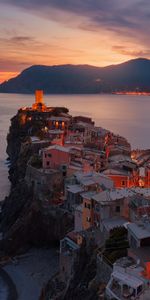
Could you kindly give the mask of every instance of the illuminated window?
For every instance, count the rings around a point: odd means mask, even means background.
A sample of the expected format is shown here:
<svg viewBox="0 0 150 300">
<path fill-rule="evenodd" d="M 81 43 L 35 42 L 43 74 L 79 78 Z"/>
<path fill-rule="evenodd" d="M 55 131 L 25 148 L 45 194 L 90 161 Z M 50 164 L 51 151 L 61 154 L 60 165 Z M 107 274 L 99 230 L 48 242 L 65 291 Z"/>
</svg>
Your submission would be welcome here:
<svg viewBox="0 0 150 300">
<path fill-rule="evenodd" d="M 139 179 L 139 185 L 140 187 L 144 187 L 145 183 L 143 179 Z"/>
<path fill-rule="evenodd" d="M 126 182 L 123 180 L 122 182 L 121 180 L 121 185 L 124 186 L 125 186 Z"/>
</svg>

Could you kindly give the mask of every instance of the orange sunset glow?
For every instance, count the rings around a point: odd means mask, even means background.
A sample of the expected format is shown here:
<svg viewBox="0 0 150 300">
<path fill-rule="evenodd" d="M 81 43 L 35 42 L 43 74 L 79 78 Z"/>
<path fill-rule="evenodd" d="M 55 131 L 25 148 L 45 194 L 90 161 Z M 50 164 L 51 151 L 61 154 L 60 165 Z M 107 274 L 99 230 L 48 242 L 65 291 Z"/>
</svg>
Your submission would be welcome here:
<svg viewBox="0 0 150 300">
<path fill-rule="evenodd" d="M 150 26 L 150 0 L 0 0 L 0 168 L 0 300 L 46 300 L 50 299 L 67 300 L 91 300 L 95 299 L 120 300 L 150 300 L 150 40 L 149 36 Z"/>
<path fill-rule="evenodd" d="M 3 82 L 9 80 L 11 78 L 17 77 L 16 76 L 20 73 L 18 72 L 0 72 L 0 82 Z"/>
<path fill-rule="evenodd" d="M 147 15 L 147 8 L 148 4 L 146 0 L 142 1 L 142 6 L 139 0 L 124 1 L 125 3 L 117 0 L 113 0 L 110 7 L 109 0 L 103 1 L 89 1 L 79 0 L 75 1 L 71 0 L 64 3 L 59 0 L 41 1 L 34 1 L 2 0 L 0 4 L 0 20 L 1 26 L 0 35 L 1 47 L 0 70 L 0 83 L 15 76 L 23 70 L 33 65 L 49 65 L 72 64 L 88 64 L 98 66 L 105 66 L 113 64 L 117 64 L 136 57 L 150 57 L 148 30 L 150 21 Z"/>
</svg>

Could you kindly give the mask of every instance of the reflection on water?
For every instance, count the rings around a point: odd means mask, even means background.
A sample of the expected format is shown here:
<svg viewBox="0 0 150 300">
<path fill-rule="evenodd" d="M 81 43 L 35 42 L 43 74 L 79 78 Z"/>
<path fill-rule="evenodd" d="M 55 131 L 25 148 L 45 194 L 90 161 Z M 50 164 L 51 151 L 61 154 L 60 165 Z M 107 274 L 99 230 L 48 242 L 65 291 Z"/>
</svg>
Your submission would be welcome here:
<svg viewBox="0 0 150 300">
<path fill-rule="evenodd" d="M 45 103 L 49 106 L 65 106 L 69 108 L 71 114 L 76 115 L 81 115 L 91 116 L 95 121 L 97 126 L 101 126 L 126 137 L 132 145 L 132 148 L 150 148 L 150 135 L 149 137 L 150 129 L 150 97 L 146 96 L 102 95 L 47 95 L 44 97 Z M 0 140 L 1 144 L 0 159 L 0 172 L 2 180 L 0 182 L 0 192 L 1 190 L 0 200 L 7 189 L 8 184 L 7 179 L 7 171 L 4 162 L 7 156 L 5 152 L 6 146 L 6 137 L 10 123 L 10 119 L 16 112 L 19 107 L 26 106 L 30 106 L 34 101 L 34 95 L 4 94 L 0 94 Z"/>
</svg>

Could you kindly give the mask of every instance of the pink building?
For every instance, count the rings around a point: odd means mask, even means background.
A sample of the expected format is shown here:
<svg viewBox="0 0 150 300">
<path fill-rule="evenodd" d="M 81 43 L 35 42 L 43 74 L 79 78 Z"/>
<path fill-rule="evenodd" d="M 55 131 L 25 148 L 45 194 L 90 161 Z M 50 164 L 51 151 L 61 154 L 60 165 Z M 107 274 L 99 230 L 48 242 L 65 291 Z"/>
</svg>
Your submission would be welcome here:
<svg viewBox="0 0 150 300">
<path fill-rule="evenodd" d="M 67 168 L 70 163 L 71 157 L 70 149 L 59 145 L 53 145 L 47 148 L 43 149 L 43 155 L 42 159 L 43 167 L 44 169 L 51 168 L 56 169 L 64 165 L 65 165 Z"/>
<path fill-rule="evenodd" d="M 49 130 L 49 137 L 51 141 L 52 146 L 53 145 L 57 145 L 55 144 L 62 146 L 64 145 L 64 131 L 62 130 L 57 129 L 53 130 Z"/>
</svg>

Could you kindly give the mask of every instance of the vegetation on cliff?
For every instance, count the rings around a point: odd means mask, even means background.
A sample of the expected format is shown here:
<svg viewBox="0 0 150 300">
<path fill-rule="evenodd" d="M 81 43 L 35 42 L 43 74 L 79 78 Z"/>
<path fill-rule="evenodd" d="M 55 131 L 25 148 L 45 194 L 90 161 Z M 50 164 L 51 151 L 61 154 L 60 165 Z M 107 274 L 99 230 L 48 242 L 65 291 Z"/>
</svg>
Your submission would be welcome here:
<svg viewBox="0 0 150 300">
<path fill-rule="evenodd" d="M 127 256 L 127 248 L 129 247 L 129 243 L 127 237 L 127 230 L 123 227 L 118 227 L 113 229 L 111 234 L 109 238 L 106 241 L 105 246 L 104 257 L 108 260 L 106 261 L 112 265 L 115 261 L 121 257 Z"/>
</svg>

